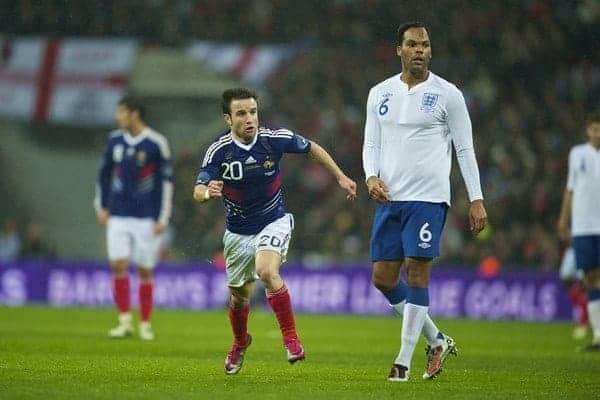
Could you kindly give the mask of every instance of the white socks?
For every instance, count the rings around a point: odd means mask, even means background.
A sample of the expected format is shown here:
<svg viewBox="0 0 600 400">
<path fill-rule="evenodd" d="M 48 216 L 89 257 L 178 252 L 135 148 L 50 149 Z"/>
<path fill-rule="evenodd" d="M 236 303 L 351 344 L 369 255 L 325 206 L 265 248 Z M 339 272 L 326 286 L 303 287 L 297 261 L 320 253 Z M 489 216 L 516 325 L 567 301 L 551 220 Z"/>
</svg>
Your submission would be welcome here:
<svg viewBox="0 0 600 400">
<path fill-rule="evenodd" d="M 588 311 L 590 323 L 591 327 L 593 331 L 593 343 L 600 343 L 600 299 L 596 300 L 588 301 Z"/>
<path fill-rule="evenodd" d="M 437 337 L 439 330 L 429 315 L 430 314 L 426 314 L 424 322 L 423 327 L 422 333 L 428 345 L 432 347 L 436 347 L 441 344 L 442 340 Z M 406 300 L 399 303 L 394 305 L 391 305 L 396 315 L 403 317 Z"/>
<path fill-rule="evenodd" d="M 423 330 L 425 319 L 428 317 L 427 312 L 429 307 L 408 303 L 404 307 L 402 330 L 402 342 L 400 351 L 394 363 L 407 367 L 410 370 L 411 359 L 413 354 L 421 332 Z"/>
</svg>

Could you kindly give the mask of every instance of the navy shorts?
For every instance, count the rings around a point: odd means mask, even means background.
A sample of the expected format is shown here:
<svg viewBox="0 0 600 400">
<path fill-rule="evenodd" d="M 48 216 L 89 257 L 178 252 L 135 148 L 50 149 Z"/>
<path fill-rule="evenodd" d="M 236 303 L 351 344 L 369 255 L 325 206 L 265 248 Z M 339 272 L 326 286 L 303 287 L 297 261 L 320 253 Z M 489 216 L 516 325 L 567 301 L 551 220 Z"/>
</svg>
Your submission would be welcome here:
<svg viewBox="0 0 600 400">
<path fill-rule="evenodd" d="M 395 201 L 381 204 L 377 207 L 372 228 L 370 248 L 372 261 L 391 261 L 409 257 L 433 258 L 440 255 L 440 237 L 445 223 L 448 207 L 447 203 L 435 203 L 416 201 Z"/>
<path fill-rule="evenodd" d="M 572 243 L 575 253 L 577 268 L 586 271 L 598 268 L 600 268 L 600 235 L 584 235 L 582 236 L 573 236 L 573 243 Z"/>
</svg>

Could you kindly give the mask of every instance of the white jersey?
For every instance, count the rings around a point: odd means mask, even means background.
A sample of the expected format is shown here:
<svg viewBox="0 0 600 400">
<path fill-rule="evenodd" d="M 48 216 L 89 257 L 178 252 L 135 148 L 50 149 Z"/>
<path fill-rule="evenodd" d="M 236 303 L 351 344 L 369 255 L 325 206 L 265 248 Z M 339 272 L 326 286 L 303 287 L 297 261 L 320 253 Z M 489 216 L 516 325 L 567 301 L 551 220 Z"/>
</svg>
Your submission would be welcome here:
<svg viewBox="0 0 600 400">
<path fill-rule="evenodd" d="M 573 193 L 571 216 L 571 227 L 572 235 L 576 236 L 587 235 L 600 235 L 600 150 L 596 149 L 589 143 L 574 146 L 571 150 L 569 156 L 569 161 L 567 189 Z"/>
<path fill-rule="evenodd" d="M 363 167 L 367 179 L 372 176 L 379 176 L 388 187 L 392 201 L 418 201 L 450 203 L 451 142 L 453 142 L 463 177 L 465 181 L 470 201 L 483 198 L 480 183 L 479 173 L 473 147 L 472 130 L 471 123 L 463 95 L 456 86 L 431 72 L 427 80 L 409 89 L 407 84 L 400 79 L 400 73 L 376 85 L 370 90 L 367 103 L 365 134 L 363 150 Z"/>
</svg>

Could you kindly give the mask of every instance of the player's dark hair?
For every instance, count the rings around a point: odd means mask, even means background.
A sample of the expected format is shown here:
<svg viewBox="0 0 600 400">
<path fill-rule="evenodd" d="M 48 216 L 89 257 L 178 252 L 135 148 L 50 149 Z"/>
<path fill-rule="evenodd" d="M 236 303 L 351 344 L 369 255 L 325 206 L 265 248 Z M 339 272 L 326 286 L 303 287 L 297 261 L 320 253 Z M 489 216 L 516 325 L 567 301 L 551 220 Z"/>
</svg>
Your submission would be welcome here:
<svg viewBox="0 0 600 400">
<path fill-rule="evenodd" d="M 590 113 L 589 113 L 586 118 L 586 126 L 588 126 L 595 123 L 600 123 L 600 111 L 594 111 Z"/>
<path fill-rule="evenodd" d="M 130 95 L 126 95 L 120 99 L 118 104 L 126 107 L 129 111 L 134 112 L 132 111 L 137 111 L 141 120 L 145 121 L 146 112 L 146 108 L 142 101 L 138 98 Z"/>
<path fill-rule="evenodd" d="M 255 92 L 245 88 L 234 88 L 225 90 L 222 94 L 222 98 L 221 105 L 223 114 L 229 114 L 230 116 L 231 110 L 230 108 L 232 100 L 248 99 L 252 98 L 258 101 L 258 97 Z"/>
<path fill-rule="evenodd" d="M 417 21 L 412 21 L 404 23 L 398 27 L 397 33 L 398 45 L 402 45 L 404 38 L 404 34 L 408 29 L 415 28 L 423 28 L 427 30 L 428 30 L 424 23 Z"/>
</svg>

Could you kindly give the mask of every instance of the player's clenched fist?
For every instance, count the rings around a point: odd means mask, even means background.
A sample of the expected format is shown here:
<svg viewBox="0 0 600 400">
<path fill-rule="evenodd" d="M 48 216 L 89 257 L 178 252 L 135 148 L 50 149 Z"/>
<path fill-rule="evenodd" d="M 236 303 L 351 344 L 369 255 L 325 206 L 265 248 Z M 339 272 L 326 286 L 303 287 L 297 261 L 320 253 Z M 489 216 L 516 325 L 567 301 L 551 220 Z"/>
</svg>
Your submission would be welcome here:
<svg viewBox="0 0 600 400">
<path fill-rule="evenodd" d="M 371 176 L 367 181 L 368 192 L 370 197 L 377 201 L 381 203 L 386 202 L 391 200 L 389 196 L 389 192 L 387 187 L 385 183 L 379 178 L 375 176 Z"/>
<path fill-rule="evenodd" d="M 206 198 L 222 197 L 222 192 L 224 184 L 223 181 L 219 180 L 213 180 L 208 183 L 207 188 L 207 193 Z"/>
<path fill-rule="evenodd" d="M 97 214 L 97 220 L 100 225 L 105 226 L 110 216 L 110 214 L 109 210 L 105 209 L 101 209 Z"/>
<path fill-rule="evenodd" d="M 355 182 L 351 179 L 345 175 L 344 175 L 338 179 L 338 182 L 339 186 L 347 192 L 347 199 L 352 200 L 356 199 L 356 194 L 357 186 Z"/>
</svg>

